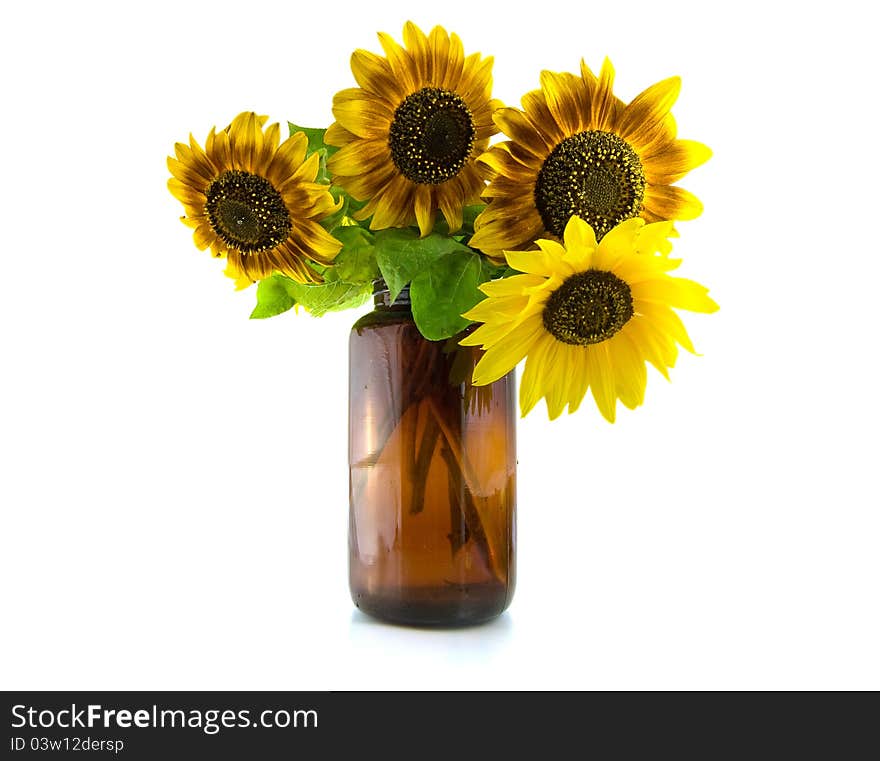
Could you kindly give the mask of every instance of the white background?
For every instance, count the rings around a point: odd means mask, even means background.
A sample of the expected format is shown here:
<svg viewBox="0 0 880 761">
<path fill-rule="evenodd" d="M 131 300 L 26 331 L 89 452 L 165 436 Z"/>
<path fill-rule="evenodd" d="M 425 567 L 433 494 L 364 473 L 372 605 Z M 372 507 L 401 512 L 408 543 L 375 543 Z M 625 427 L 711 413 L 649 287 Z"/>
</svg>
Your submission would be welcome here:
<svg viewBox="0 0 880 761">
<path fill-rule="evenodd" d="M 880 688 L 877 316 L 873 303 L 878 293 L 876 27 L 859 3 L 429 3 L 222 3 L 16 3 L 5 10 L 0 43 L 3 113 L 0 129 L 1 316 L 0 453 L 2 514 L 0 687 L 28 689 Z M 218 263 L 195 249 L 166 186 L 165 156 L 191 130 L 199 140 L 246 108 L 309 125 L 327 125 L 333 92 L 353 85 L 347 59 L 357 46 L 379 51 L 377 29 L 399 36 L 405 19 L 458 31 L 467 49 L 495 55 L 495 95 L 511 105 L 537 84 L 540 68 L 575 72 L 582 55 L 596 69 L 607 53 L 618 68 L 616 93 L 627 101 L 656 80 L 680 73 L 685 83 L 675 112 L 681 136 L 707 142 L 716 156 L 681 183 L 705 201 L 706 213 L 680 228 L 681 273 L 708 284 L 723 309 L 713 316 L 684 315 L 702 357 L 682 356 L 669 385 L 651 369 L 645 407 L 608 426 L 592 407 L 550 424 L 542 406 L 519 426 L 519 584 L 511 610 L 492 625 L 449 633 L 377 625 L 351 608 L 346 581 L 347 480 L 346 457 L 347 333 L 357 314 L 248 321 L 255 294 L 234 292 Z"/>
</svg>

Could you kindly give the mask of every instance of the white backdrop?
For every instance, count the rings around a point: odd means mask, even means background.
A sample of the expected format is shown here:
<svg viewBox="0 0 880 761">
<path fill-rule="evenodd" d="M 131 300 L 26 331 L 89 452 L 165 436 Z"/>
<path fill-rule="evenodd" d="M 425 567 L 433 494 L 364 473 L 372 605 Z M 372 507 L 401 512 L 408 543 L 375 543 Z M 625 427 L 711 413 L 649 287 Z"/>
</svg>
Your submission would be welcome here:
<svg viewBox="0 0 880 761">
<path fill-rule="evenodd" d="M 713 688 L 880 688 L 878 558 L 876 295 L 878 289 L 876 43 L 864 3 L 473 3 L 223 3 L 28 3 L 6 8 L 0 46 L 3 86 L 0 197 L 2 364 L 0 379 L 0 499 L 2 503 L 0 689 Z M 681 182 L 706 203 L 703 217 L 680 225 L 681 274 L 708 284 L 722 311 L 712 316 L 684 315 L 701 357 L 682 356 L 669 385 L 651 369 L 645 407 L 608 426 L 593 407 L 550 424 L 541 405 L 519 428 L 519 584 L 512 608 L 493 625 L 453 632 L 408 630 L 376 624 L 351 608 L 346 583 L 347 476 L 346 455 L 347 334 L 356 314 L 249 321 L 254 292 L 235 293 L 217 263 L 195 249 L 166 186 L 165 157 L 191 130 L 199 140 L 246 108 L 315 127 L 329 124 L 332 93 L 353 84 L 347 60 L 357 46 L 379 51 L 377 29 L 399 35 L 407 19 L 458 31 L 467 49 L 495 55 L 495 95 L 511 105 L 537 84 L 540 68 L 575 71 L 582 55 L 595 68 L 608 53 L 618 69 L 616 93 L 627 100 L 658 79 L 681 73 L 684 87 L 675 111 L 681 136 L 707 142 L 716 156 Z"/>
</svg>

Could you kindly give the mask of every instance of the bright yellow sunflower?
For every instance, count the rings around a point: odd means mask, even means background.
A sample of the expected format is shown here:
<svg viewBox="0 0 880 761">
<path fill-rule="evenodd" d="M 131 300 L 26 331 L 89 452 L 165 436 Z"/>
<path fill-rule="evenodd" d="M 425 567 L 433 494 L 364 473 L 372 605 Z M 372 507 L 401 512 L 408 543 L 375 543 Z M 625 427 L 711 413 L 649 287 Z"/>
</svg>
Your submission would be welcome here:
<svg viewBox="0 0 880 761">
<path fill-rule="evenodd" d="M 496 132 L 491 113 L 502 104 L 491 99 L 492 57 L 483 58 L 477 53 L 465 57 L 460 39 L 437 25 L 427 36 L 410 21 L 403 27 L 404 49 L 387 34 L 378 34 L 387 59 L 361 49 L 352 53 L 351 70 L 360 87 L 343 90 L 334 97 L 333 112 L 336 122 L 326 131 L 325 142 L 341 148 L 327 161 L 335 183 L 366 205 L 356 215 L 357 220 L 372 217 L 371 230 L 405 226 L 417 222 L 423 237 L 432 231 L 437 210 L 441 210 L 452 232 L 461 228 L 463 206 L 479 202 L 488 170 L 475 164 L 475 160 L 488 146 L 488 140 Z"/>
<path fill-rule="evenodd" d="M 614 70 L 607 58 L 597 78 L 582 61 L 580 77 L 569 73 L 541 72 L 541 88 L 522 97 L 523 111 L 505 107 L 494 114 L 495 124 L 511 139 L 492 147 L 479 161 L 492 169 L 491 184 L 483 196 L 489 200 L 488 208 L 477 218 L 471 245 L 491 255 L 528 246 L 539 237 L 561 239 L 569 219 L 576 214 L 591 225 L 598 239 L 625 219 L 640 217 L 649 222 L 693 219 L 703 211 L 700 201 L 691 193 L 672 184 L 709 158 L 712 152 L 701 143 L 676 139 L 676 128 L 670 110 L 680 91 L 680 78 L 672 77 L 649 87 L 627 105 L 613 95 Z"/>
<path fill-rule="evenodd" d="M 522 274 L 484 284 L 480 288 L 488 297 L 463 316 L 484 323 L 460 343 L 479 346 L 487 350 L 474 370 L 474 385 L 485 385 L 502 377 L 527 356 L 520 392 L 520 404 L 523 416 L 544 396 L 551 420 L 557 418 L 566 406 L 574 413 L 590 387 L 599 410 L 608 421 L 614 422 L 618 397 L 631 410 L 643 402 L 646 384 L 646 360 L 668 378 L 667 368 L 675 366 L 678 344 L 693 353 L 694 349 L 685 329 L 673 308 L 709 313 L 719 309 L 704 287 L 693 281 L 668 275 L 681 261 L 667 257 L 672 248 L 667 238 L 674 234 L 670 221 L 648 224 L 638 218 L 625 221 L 609 231 L 598 244 L 592 227 L 578 217 L 571 217 L 564 231 L 564 244 L 539 238 L 537 251 L 505 252 L 507 263 Z"/>
<path fill-rule="evenodd" d="M 341 247 L 340 243 L 319 225 L 319 220 L 338 207 L 326 186 L 315 182 L 320 160 L 316 153 L 306 160 L 307 138 L 303 133 L 296 133 L 279 145 L 280 128 L 276 122 L 263 131 L 266 118 L 251 112 L 239 114 L 226 130 L 210 130 L 203 150 L 191 135 L 189 144 L 175 144 L 176 158 L 168 157 L 168 167 L 173 176 L 167 183 L 171 193 L 183 204 L 186 213 L 182 221 L 194 229 L 195 244 L 201 251 L 210 248 L 214 256 L 228 258 L 227 273 L 241 288 L 278 271 L 302 283 L 321 281 L 320 277 L 308 262 L 330 265 Z"/>
</svg>

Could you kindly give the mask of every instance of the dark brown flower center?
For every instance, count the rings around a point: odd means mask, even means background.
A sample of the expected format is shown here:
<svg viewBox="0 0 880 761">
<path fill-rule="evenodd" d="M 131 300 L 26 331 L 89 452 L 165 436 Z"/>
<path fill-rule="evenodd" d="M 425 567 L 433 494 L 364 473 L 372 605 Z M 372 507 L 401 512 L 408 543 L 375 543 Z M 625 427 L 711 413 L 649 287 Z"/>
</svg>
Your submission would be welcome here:
<svg viewBox="0 0 880 761">
<path fill-rule="evenodd" d="M 410 181 L 420 184 L 440 184 L 455 177 L 464 166 L 473 148 L 475 133 L 472 113 L 462 98 L 453 92 L 438 88 L 426 87 L 406 97 L 395 112 L 389 133 L 389 145 L 393 161 L 398 170 Z"/>
<path fill-rule="evenodd" d="M 645 177 L 639 157 L 628 143 L 613 133 L 592 130 L 574 134 L 560 142 L 550 153 L 539 172 L 534 191 L 535 202 L 546 229 L 561 238 L 567 223 L 574 214 L 591 224 L 598 240 L 619 223 L 640 213 L 645 190 Z"/>
<path fill-rule="evenodd" d="M 569 276 L 550 296 L 543 310 L 543 324 L 547 331 L 560 341 L 568 344 L 583 345 L 599 343 L 612 337 L 623 327 L 634 314 L 632 295 L 629 285 L 611 272 L 599 270 L 590 270 Z"/>
<path fill-rule="evenodd" d="M 231 170 L 225 172 L 212 182 L 206 191 L 206 214 L 215 233 L 229 246 L 244 253 L 260 252 L 273 248 L 286 239 L 292 227 L 290 216 L 282 197 L 269 181 L 262 177 L 241 170 Z"/>
</svg>

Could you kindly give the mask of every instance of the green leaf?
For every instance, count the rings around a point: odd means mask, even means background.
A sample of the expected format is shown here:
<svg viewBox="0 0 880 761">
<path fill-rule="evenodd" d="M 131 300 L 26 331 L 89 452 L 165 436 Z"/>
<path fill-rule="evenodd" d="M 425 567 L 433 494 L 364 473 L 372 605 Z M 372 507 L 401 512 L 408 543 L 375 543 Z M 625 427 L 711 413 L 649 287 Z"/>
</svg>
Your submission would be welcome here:
<svg viewBox="0 0 880 761">
<path fill-rule="evenodd" d="M 486 209 L 486 204 L 477 204 L 463 207 L 462 218 L 462 227 L 452 236 L 459 240 L 468 241 L 474 234 L 474 224 L 476 217 Z M 438 215 L 433 228 L 433 232 L 443 235 L 450 235 L 448 224 L 442 215 Z"/>
<path fill-rule="evenodd" d="M 288 283 L 294 282 L 285 276 L 277 274 L 258 282 L 257 289 L 257 304 L 250 316 L 251 319 L 262 319 L 278 315 L 289 310 L 296 304 L 296 300 L 288 288 Z"/>
<path fill-rule="evenodd" d="M 303 132 L 306 136 L 308 140 L 307 151 L 306 155 L 309 156 L 314 153 L 318 153 L 320 157 L 320 162 L 315 182 L 326 184 L 330 184 L 330 175 L 327 169 L 326 161 L 328 157 L 337 151 L 337 147 L 325 144 L 324 137 L 327 129 L 302 127 L 288 121 L 291 136 L 298 132 Z"/>
<path fill-rule="evenodd" d="M 333 155 L 339 148 L 325 144 L 324 137 L 327 129 L 302 127 L 290 122 L 288 122 L 291 137 L 297 132 L 303 132 L 306 136 L 308 140 L 307 156 L 315 152 L 323 149 L 327 156 Z"/>
<path fill-rule="evenodd" d="M 404 286 L 448 254 L 459 253 L 465 256 L 475 254 L 470 248 L 449 237 L 434 233 L 424 238 L 420 238 L 418 231 L 410 228 L 383 230 L 375 234 L 375 254 L 377 263 L 383 278 L 389 286 L 391 300 L 395 300 Z"/>
<path fill-rule="evenodd" d="M 328 275 L 333 274 L 333 278 L 351 283 L 370 283 L 379 277 L 379 270 L 376 261 L 373 243 L 373 237 L 369 232 L 358 226 L 342 226 L 335 229 L 333 234 L 344 245 L 335 259 L 333 267 Z"/>
<path fill-rule="evenodd" d="M 477 287 L 491 278 L 494 268 L 487 265 L 482 256 L 470 249 L 465 249 L 466 253 L 456 251 L 440 258 L 429 268 L 423 271 L 412 280 L 410 292 L 414 320 L 422 335 L 431 340 L 442 340 L 457 334 L 472 322 L 460 316 L 486 297 Z"/>
<path fill-rule="evenodd" d="M 462 232 L 466 233 L 469 236 L 473 234 L 474 230 L 474 223 L 478 215 L 487 208 L 485 204 L 476 204 L 478 205 L 465 206 L 463 209 L 463 217 Z"/>
<path fill-rule="evenodd" d="M 372 283 L 350 283 L 339 280 L 312 285 L 304 285 L 291 280 L 287 285 L 288 290 L 295 298 L 297 303 L 303 306 L 315 317 L 319 317 L 330 311 L 339 311 L 359 306 L 365 302 L 372 294 Z"/>
<path fill-rule="evenodd" d="M 331 195 L 337 203 L 342 199 L 342 203 L 339 209 L 321 220 L 320 224 L 329 232 L 334 232 L 340 225 L 362 225 L 366 231 L 369 227 L 353 219 L 351 215 L 363 207 L 366 202 L 359 202 L 337 186 L 331 185 L 328 189 Z M 325 169 L 320 169 L 318 180 L 330 182 L 330 176 Z M 321 172 L 324 172 L 322 180 Z"/>
</svg>

